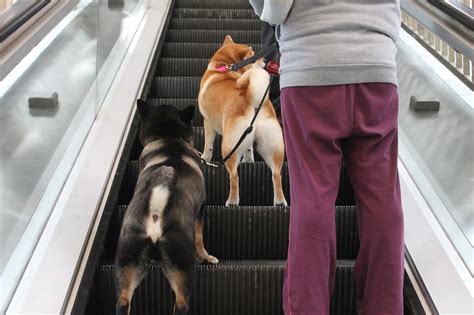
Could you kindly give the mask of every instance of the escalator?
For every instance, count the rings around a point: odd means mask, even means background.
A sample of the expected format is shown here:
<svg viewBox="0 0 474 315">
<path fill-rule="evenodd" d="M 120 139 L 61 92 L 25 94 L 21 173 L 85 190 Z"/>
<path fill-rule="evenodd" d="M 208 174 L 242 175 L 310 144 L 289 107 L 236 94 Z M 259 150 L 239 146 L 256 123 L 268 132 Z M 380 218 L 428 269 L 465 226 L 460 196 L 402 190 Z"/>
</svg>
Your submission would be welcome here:
<svg viewBox="0 0 474 315">
<path fill-rule="evenodd" d="M 205 167 L 206 196 L 204 240 L 209 253 L 220 259 L 217 265 L 198 265 L 189 313 L 195 315 L 269 315 L 282 314 L 282 284 L 287 252 L 289 215 L 291 208 L 287 163 L 281 171 L 284 191 L 290 207 L 274 207 L 271 171 L 257 155 L 255 163 L 242 163 L 239 168 L 240 186 L 240 206 L 229 208 L 224 206 L 229 190 L 228 174 L 225 168 L 216 169 Z M 256 51 L 261 50 L 260 37 L 261 23 L 246 0 L 176 0 L 168 16 L 166 32 L 158 46 L 153 65 L 148 76 L 143 97 L 148 98 L 150 105 L 168 104 L 183 108 L 191 104 L 196 105 L 200 79 L 212 54 L 219 48 L 226 34 L 230 34 L 236 42 L 248 44 Z M 73 309 L 73 314 L 115 314 L 116 294 L 114 283 L 114 259 L 117 241 L 123 217 L 132 196 L 138 176 L 138 158 L 142 148 L 137 136 L 138 120 L 135 116 L 112 186 L 81 284 Z M 341 315 L 356 314 L 356 296 L 353 275 L 353 267 L 359 246 L 357 226 L 357 208 L 349 177 L 343 167 L 340 179 L 340 187 L 336 205 L 337 247 L 337 266 L 335 288 L 331 304 L 331 313 Z M 158 264 L 151 262 L 148 267 L 148 275 L 135 292 L 132 302 L 132 314 L 172 314 L 174 296 Z M 425 314 L 409 280 L 405 276 L 405 314 Z M 194 118 L 195 142 L 197 149 L 202 150 L 204 142 L 202 119 L 199 114 Z M 220 160 L 220 138 L 217 138 L 214 150 L 214 160 Z"/>
</svg>

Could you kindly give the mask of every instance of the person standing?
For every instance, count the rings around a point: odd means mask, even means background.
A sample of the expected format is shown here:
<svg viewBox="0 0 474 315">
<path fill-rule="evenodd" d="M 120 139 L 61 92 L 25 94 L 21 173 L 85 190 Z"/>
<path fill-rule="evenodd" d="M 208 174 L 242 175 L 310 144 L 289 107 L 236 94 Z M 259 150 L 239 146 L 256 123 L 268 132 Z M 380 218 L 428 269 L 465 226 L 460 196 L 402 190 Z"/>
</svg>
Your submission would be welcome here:
<svg viewBox="0 0 474 315">
<path fill-rule="evenodd" d="M 401 203 L 397 164 L 398 148 L 397 143 L 398 97 L 395 59 L 400 26 L 399 0 L 250 0 L 251 5 L 262 20 L 276 26 L 276 37 L 280 46 L 280 72 L 281 104 L 291 189 L 290 236 L 283 294 L 283 307 L 286 315 L 322 315 L 330 313 L 329 305 L 334 285 L 336 258 L 335 207 L 342 159 L 345 160 L 357 200 L 360 248 L 354 269 L 358 313 L 366 315 L 403 315 L 403 278 L 404 268 L 403 213 Z"/>
</svg>

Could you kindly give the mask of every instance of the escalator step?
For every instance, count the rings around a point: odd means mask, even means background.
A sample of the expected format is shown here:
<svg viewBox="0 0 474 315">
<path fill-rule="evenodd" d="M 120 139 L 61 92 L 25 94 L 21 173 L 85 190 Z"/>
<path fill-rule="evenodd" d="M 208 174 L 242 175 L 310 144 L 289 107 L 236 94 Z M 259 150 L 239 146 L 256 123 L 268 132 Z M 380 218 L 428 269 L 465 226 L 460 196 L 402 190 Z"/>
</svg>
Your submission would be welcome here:
<svg viewBox="0 0 474 315">
<path fill-rule="evenodd" d="M 191 77 L 195 76 L 199 77 L 203 75 L 207 68 L 210 59 L 202 59 L 168 58 L 161 58 L 158 63 L 156 72 L 155 72 L 157 76 L 164 76 L 187 77 Z"/>
<path fill-rule="evenodd" d="M 228 30 L 243 30 L 260 31 L 262 27 L 262 21 L 255 19 L 208 19 L 190 18 L 186 19 L 180 18 L 173 18 L 170 23 L 170 29 L 203 30 L 217 30 L 221 29 Z"/>
<path fill-rule="evenodd" d="M 230 30 L 174 30 L 172 29 L 167 31 L 166 40 L 168 42 L 179 42 L 206 43 L 222 43 L 227 35 L 231 35 L 235 42 L 252 46 L 261 42 L 261 31 L 252 31 Z"/>
<path fill-rule="evenodd" d="M 200 86 L 201 76 L 184 76 L 180 77 L 164 76 L 158 76 L 153 79 L 153 83 L 150 98 L 155 99 L 197 99 L 199 92 Z"/>
<path fill-rule="evenodd" d="M 150 97 L 153 98 L 180 99 L 197 99 L 199 91 L 200 82 L 201 78 L 199 75 L 195 77 L 155 77 L 153 83 L 152 89 Z"/>
<path fill-rule="evenodd" d="M 158 106 L 163 104 L 170 105 L 177 107 L 179 109 L 183 109 L 188 106 L 194 105 L 196 108 L 195 114 L 193 120 L 193 125 L 199 127 L 203 126 L 203 118 L 201 114 L 199 113 L 197 105 L 197 99 L 151 99 L 147 100 L 150 105 L 154 106 Z M 137 158 L 132 157 L 131 159 L 138 159 L 138 155 Z M 142 148 L 140 145 L 140 152 Z"/>
<path fill-rule="evenodd" d="M 248 0 L 205 0 L 207 1 L 199 0 L 175 0 L 175 8 L 225 8 L 246 9 L 250 9 L 252 8 Z"/>
<path fill-rule="evenodd" d="M 171 17 L 176 18 L 188 18 L 211 19 L 259 19 L 258 17 L 252 9 L 230 9 L 208 8 L 204 9 L 194 8 L 175 8 Z"/>
<path fill-rule="evenodd" d="M 253 260 L 286 259 L 288 243 L 289 207 L 237 207 L 233 208 L 225 207 L 209 206 L 204 208 L 205 225 L 204 234 L 205 246 L 209 253 L 221 259 L 248 259 Z M 336 213 L 337 259 L 355 259 L 359 248 L 356 206 L 338 206 Z M 117 206 L 112 219 L 110 232 L 107 236 L 104 259 L 114 259 L 116 246 L 122 222 L 127 206 Z"/>
<path fill-rule="evenodd" d="M 240 205 L 245 206 L 249 206 L 253 205 L 260 206 L 268 206 L 273 205 L 273 190 L 271 170 L 262 162 L 254 163 L 243 163 L 239 166 L 240 190 Z M 204 167 L 204 174 L 206 185 L 207 205 L 215 205 L 219 206 L 224 205 L 227 199 L 229 190 L 229 182 L 227 170 L 223 167 L 217 169 L 209 167 Z M 122 204 L 129 204 L 134 191 L 138 177 L 138 161 L 130 161 L 128 165 L 120 194 L 119 202 Z M 288 174 L 286 162 L 282 169 L 282 183 L 285 196 L 290 203 Z"/>
<path fill-rule="evenodd" d="M 253 163 L 242 163 L 239 167 L 240 206 L 269 206 L 273 205 L 273 188 L 271 171 L 264 162 L 257 162 Z M 205 167 L 204 172 L 207 198 L 206 205 L 211 205 L 220 206 L 225 205 L 228 196 L 229 188 L 229 182 L 227 170 L 223 167 L 219 168 Z M 138 177 L 138 161 L 130 161 L 128 165 L 120 193 L 119 204 L 128 204 L 132 197 Z M 340 178 L 340 186 L 338 196 L 336 202 L 337 205 L 355 205 L 355 200 L 350 181 L 343 168 Z M 289 185 L 287 163 L 285 162 L 281 170 L 283 190 L 289 205 L 290 203 Z"/>
<path fill-rule="evenodd" d="M 197 265 L 194 289 L 191 297 L 189 314 L 196 315 L 271 315 L 282 314 L 282 286 L 285 261 L 223 261 L 216 265 Z M 132 302 L 132 314 L 172 314 L 174 302 L 174 296 L 158 264 L 150 264 L 148 268 L 148 274 L 136 290 Z M 336 270 L 335 287 L 331 304 L 331 315 L 347 315 L 356 314 L 355 301 L 356 297 L 353 276 L 353 261 L 338 260 Z M 114 314 L 116 301 L 114 282 L 114 264 L 104 264 L 99 267 L 91 294 L 89 306 L 86 314 Z"/>
<path fill-rule="evenodd" d="M 213 55 L 222 45 L 221 43 L 165 43 L 162 50 L 161 55 L 162 58 L 201 58 L 210 59 Z M 256 53 L 261 50 L 261 44 L 256 44 L 251 46 Z"/>
</svg>

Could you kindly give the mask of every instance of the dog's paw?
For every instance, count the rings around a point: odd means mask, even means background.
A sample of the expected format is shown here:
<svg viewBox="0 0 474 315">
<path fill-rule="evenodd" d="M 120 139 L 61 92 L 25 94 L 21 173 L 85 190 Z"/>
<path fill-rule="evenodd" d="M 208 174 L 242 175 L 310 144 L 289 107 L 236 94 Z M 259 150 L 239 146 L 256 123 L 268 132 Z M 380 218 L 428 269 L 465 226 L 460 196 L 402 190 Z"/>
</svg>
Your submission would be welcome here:
<svg viewBox="0 0 474 315">
<path fill-rule="evenodd" d="M 211 255 L 209 255 L 206 259 L 207 262 L 212 264 L 216 264 L 220 261 L 217 258 Z"/>
<path fill-rule="evenodd" d="M 208 151 L 202 154 L 201 157 L 203 159 L 208 163 L 211 161 L 212 157 L 212 150 L 208 150 Z"/>
<path fill-rule="evenodd" d="M 226 202 L 226 207 L 237 207 L 239 205 L 239 201 L 238 199 L 236 200 L 232 200 L 228 199 Z"/>
<path fill-rule="evenodd" d="M 284 199 L 282 200 L 274 200 L 274 206 L 288 206 L 288 204 L 286 200 Z"/>
</svg>

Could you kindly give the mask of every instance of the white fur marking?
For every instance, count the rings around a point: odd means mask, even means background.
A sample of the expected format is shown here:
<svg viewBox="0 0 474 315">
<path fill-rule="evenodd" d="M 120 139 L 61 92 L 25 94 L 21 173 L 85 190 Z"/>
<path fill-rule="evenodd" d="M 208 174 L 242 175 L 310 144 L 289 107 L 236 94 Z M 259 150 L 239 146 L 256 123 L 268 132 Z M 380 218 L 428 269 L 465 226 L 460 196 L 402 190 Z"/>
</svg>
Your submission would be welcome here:
<svg viewBox="0 0 474 315">
<path fill-rule="evenodd" d="M 149 204 L 149 214 L 146 218 L 145 226 L 146 230 L 146 235 L 150 237 L 153 243 L 156 243 L 162 234 L 162 219 L 163 211 L 167 204 L 169 196 L 169 191 L 167 187 L 159 185 L 152 189 Z M 152 217 L 155 215 L 159 216 L 157 220 Z"/>
</svg>

